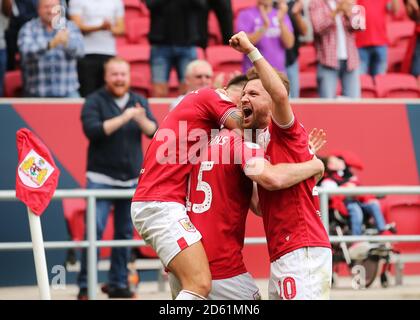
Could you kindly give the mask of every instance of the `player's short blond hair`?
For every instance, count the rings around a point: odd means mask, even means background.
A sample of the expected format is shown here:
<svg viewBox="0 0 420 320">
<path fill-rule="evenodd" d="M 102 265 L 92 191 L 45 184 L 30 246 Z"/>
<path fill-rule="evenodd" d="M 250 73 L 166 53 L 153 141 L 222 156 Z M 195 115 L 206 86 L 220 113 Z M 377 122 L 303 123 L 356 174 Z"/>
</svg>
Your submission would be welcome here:
<svg viewBox="0 0 420 320">
<path fill-rule="evenodd" d="M 282 81 L 284 86 L 285 86 L 287 93 L 289 96 L 290 90 L 290 82 L 287 76 L 283 73 L 275 69 L 274 69 L 276 72 L 278 76 Z M 249 81 L 257 79 L 260 79 L 259 75 L 255 67 L 251 67 L 247 72 L 246 75 Z"/>
</svg>

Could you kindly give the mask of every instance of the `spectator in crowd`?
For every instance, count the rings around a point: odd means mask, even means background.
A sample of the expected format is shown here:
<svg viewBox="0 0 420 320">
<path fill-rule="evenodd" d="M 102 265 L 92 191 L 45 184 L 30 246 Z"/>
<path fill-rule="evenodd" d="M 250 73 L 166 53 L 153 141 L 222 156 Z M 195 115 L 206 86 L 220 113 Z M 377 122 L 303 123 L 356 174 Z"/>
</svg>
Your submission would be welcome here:
<svg viewBox="0 0 420 320">
<path fill-rule="evenodd" d="M 127 62 L 119 58 L 111 58 L 105 65 L 105 87 L 98 90 L 88 96 L 82 109 L 81 118 L 84 132 L 89 141 L 87 168 L 87 189 L 126 189 L 135 187 L 140 169 L 143 161 L 141 135 L 152 137 L 157 129 L 157 124 L 149 108 L 147 99 L 130 91 L 130 68 Z M 105 199 L 96 201 L 97 229 L 97 238 L 101 240 L 111 207 L 114 206 L 114 239 L 132 239 L 132 225 L 130 213 L 131 199 Z M 125 248 L 113 248 L 111 256 L 111 266 L 107 291 L 110 298 L 132 298 L 135 294 L 129 290 L 127 279 L 128 275 L 127 265 L 129 258 L 129 250 Z M 80 289 L 78 299 L 87 299 L 86 251 L 83 252 L 81 271 L 78 278 L 78 282 Z"/>
<path fill-rule="evenodd" d="M 222 43 L 228 46 L 230 37 L 233 35 L 233 14 L 231 0 L 207 0 L 206 3 L 207 6 L 203 13 L 202 24 L 201 29 L 200 29 L 203 34 L 202 39 L 199 45 L 203 48 L 207 48 L 208 38 L 208 18 L 210 11 L 213 11 L 216 15 L 221 32 L 222 38 Z"/>
<path fill-rule="evenodd" d="M 287 13 L 288 7 L 284 0 L 278 1 L 278 8 L 273 8 L 273 0 L 257 0 L 257 6 L 242 10 L 238 15 L 236 27 L 236 32 L 244 31 L 252 43 L 259 49 L 261 53 L 273 67 L 282 72 L 286 71 L 286 50 L 293 47 L 295 40 L 293 30 L 292 23 Z M 243 71 L 245 72 L 253 66 L 250 60 L 245 56 L 243 62 Z"/>
<path fill-rule="evenodd" d="M 200 44 L 203 35 L 199 33 L 203 12 L 206 8 L 206 0 L 173 0 L 169 1 L 155 0 L 146 0 L 147 7 L 149 8 L 151 16 L 151 22 L 150 31 L 148 36 L 151 47 L 151 66 L 153 89 L 153 95 L 157 97 L 163 97 L 168 95 L 168 84 L 170 72 L 172 68 L 176 69 L 177 74 L 180 85 L 180 94 L 185 93 L 185 72 L 187 64 L 197 58 L 196 46 Z"/>
<path fill-rule="evenodd" d="M 389 234 L 390 225 L 386 224 L 379 202 L 374 196 L 367 195 L 365 196 L 347 197 L 343 196 L 335 196 L 331 198 L 331 207 L 339 211 L 344 216 L 348 216 L 350 219 L 350 226 L 353 235 L 361 235 L 364 219 L 364 213 L 365 213 L 374 218 L 377 230 L 381 234 Z M 360 185 L 358 177 L 353 174 L 351 166 L 347 164 L 345 159 L 342 157 L 332 155 L 324 159 L 326 169 L 324 177 L 320 184 L 322 187 L 331 189 L 339 186 L 342 187 L 354 187 Z"/>
<path fill-rule="evenodd" d="M 293 47 L 286 51 L 286 68 L 287 76 L 290 82 L 290 98 L 298 98 L 300 89 L 299 82 L 299 65 L 298 61 L 299 53 L 300 42 L 299 37 L 307 34 L 308 27 L 306 22 L 303 18 L 303 0 L 291 0 L 287 2 L 288 8 L 288 14 L 291 20 L 294 32 L 295 41 Z"/>
<path fill-rule="evenodd" d="M 343 91 L 342 95 L 351 98 L 359 98 L 361 94 L 359 74 L 359 60 L 357 48 L 355 42 L 354 30 L 351 23 L 351 19 L 353 3 L 352 0 L 311 0 L 309 10 L 314 32 L 314 42 L 317 52 L 318 65 L 317 78 L 320 98 L 336 98 L 337 79 L 340 79 Z"/>
<path fill-rule="evenodd" d="M 360 60 L 360 73 L 375 76 L 378 74 L 385 74 L 388 66 L 387 61 L 387 46 L 388 42 L 387 35 L 387 15 L 389 11 L 396 15 L 399 9 L 398 0 L 379 0 L 375 1 L 363 0 L 357 0 L 357 4 L 365 8 L 358 14 L 365 15 L 364 19 L 366 22 L 366 29 L 356 33 L 356 43 L 358 48 Z"/>
<path fill-rule="evenodd" d="M 185 77 L 186 91 L 188 93 L 202 88 L 209 87 L 212 85 L 213 70 L 211 65 L 205 60 L 194 60 L 187 65 L 185 73 Z M 176 107 L 185 95 L 179 95 L 172 103 L 169 108 L 171 110 Z"/>
<path fill-rule="evenodd" d="M 21 54 L 24 96 L 31 97 L 79 97 L 78 89 L 79 85 L 76 66 L 78 58 L 83 57 L 83 40 L 79 29 L 71 21 L 63 20 L 64 24 L 56 24 L 55 18 L 54 7 L 60 5 L 60 0 L 39 0 L 38 9 L 38 13 L 39 17 L 27 22 L 21 29 L 18 36 L 18 45 Z"/>
<path fill-rule="evenodd" d="M 420 75 L 420 0 L 404 0 L 404 1 L 408 16 L 416 23 L 415 31 L 409 43 L 407 50 L 406 56 L 403 62 L 402 69 L 403 72 L 410 73 L 417 77 Z"/>
<path fill-rule="evenodd" d="M 78 63 L 78 70 L 80 85 L 80 93 L 83 98 L 104 85 L 104 64 L 107 60 L 116 55 L 116 36 L 123 35 L 125 31 L 124 16 L 124 6 L 122 0 L 70 0 L 69 11 L 70 17 L 80 29 L 84 35 L 85 55 Z"/>
<path fill-rule="evenodd" d="M 12 0 L 12 6 L 11 11 L 9 15 L 10 17 L 9 25 L 7 29 L 5 34 L 7 51 L 7 70 L 15 70 L 17 66 L 16 56 L 19 50 L 17 45 L 18 39 L 18 34 L 22 26 L 32 19 L 37 17 L 38 0 Z"/>
<path fill-rule="evenodd" d="M 4 83 L 4 76 L 6 71 L 7 65 L 7 54 L 6 50 L 5 31 L 8 22 L 8 18 L 11 14 L 12 8 L 12 0 L 0 0 L 0 57 L 0 98 L 4 95 L 3 91 Z"/>
<path fill-rule="evenodd" d="M 186 94 L 191 92 L 202 88 L 211 87 L 218 89 L 223 88 L 226 82 L 230 83 L 230 81 L 240 75 L 240 72 L 233 72 L 229 74 L 223 72 L 219 73 L 213 80 L 213 69 L 211 65 L 205 60 L 194 60 L 188 64 L 185 72 Z M 185 96 L 184 94 L 177 97 L 170 105 L 169 110 L 171 110 L 176 107 L 179 103 Z"/>
</svg>

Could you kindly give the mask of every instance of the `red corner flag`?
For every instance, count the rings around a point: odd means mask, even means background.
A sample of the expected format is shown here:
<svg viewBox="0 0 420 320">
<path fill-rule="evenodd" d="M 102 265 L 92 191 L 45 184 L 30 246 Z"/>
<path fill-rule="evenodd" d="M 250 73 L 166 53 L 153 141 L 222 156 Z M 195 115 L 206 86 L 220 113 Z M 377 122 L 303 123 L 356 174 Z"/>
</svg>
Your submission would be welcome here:
<svg viewBox="0 0 420 320">
<path fill-rule="evenodd" d="M 47 148 L 40 139 L 35 136 L 30 130 L 23 128 L 18 131 L 16 135 L 16 140 L 18 152 L 18 165 L 16 175 L 16 197 L 26 204 L 36 215 L 40 216 L 48 205 L 56 189 L 60 172 L 56 166 L 52 156 Z"/>
</svg>

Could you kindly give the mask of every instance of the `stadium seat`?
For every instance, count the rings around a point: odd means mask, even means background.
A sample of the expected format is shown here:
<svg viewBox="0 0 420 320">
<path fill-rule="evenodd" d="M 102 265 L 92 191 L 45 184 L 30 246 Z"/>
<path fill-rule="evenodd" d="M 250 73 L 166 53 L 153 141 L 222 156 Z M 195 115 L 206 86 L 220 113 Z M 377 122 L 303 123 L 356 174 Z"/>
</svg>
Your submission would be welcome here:
<svg viewBox="0 0 420 320">
<path fill-rule="evenodd" d="M 386 196 L 384 203 L 384 215 L 388 223 L 389 222 L 396 222 L 397 235 L 407 235 L 420 234 L 420 200 L 418 196 L 395 196 Z M 419 245 L 415 243 L 401 243 L 399 244 L 395 244 L 395 249 L 400 250 L 403 252 L 407 252 L 420 251 Z"/>
<path fill-rule="evenodd" d="M 304 45 L 306 46 L 301 46 L 299 49 L 299 68 L 301 72 L 314 72 L 316 71 L 317 63 L 316 51 L 314 46 L 312 45 Z"/>
<path fill-rule="evenodd" d="M 180 93 L 179 92 L 180 83 L 178 82 L 178 78 L 175 70 L 173 69 L 172 69 L 170 74 L 169 85 L 169 90 L 168 97 L 175 97 L 179 96 Z"/>
<path fill-rule="evenodd" d="M 299 74 L 300 80 L 300 97 L 303 98 L 319 98 L 317 76 L 316 72 L 302 72 Z M 342 90 L 340 81 L 337 81 L 336 95 L 338 96 L 341 94 Z"/>
<path fill-rule="evenodd" d="M 148 11 L 146 6 L 142 1 L 138 0 L 124 0 L 125 20 L 128 21 L 139 17 L 148 15 Z"/>
<path fill-rule="evenodd" d="M 397 73 L 401 71 L 401 67 L 406 51 L 406 47 L 389 47 L 388 50 L 388 67 L 387 72 L 390 73 Z"/>
<path fill-rule="evenodd" d="M 200 47 L 195 48 L 197 49 L 197 59 L 204 60 L 206 60 L 205 53 L 204 49 Z"/>
<path fill-rule="evenodd" d="M 395 47 L 406 48 L 409 40 L 412 35 L 413 35 L 415 26 L 414 22 L 409 20 L 405 21 L 399 21 L 388 23 L 387 28 L 387 33 L 389 41 L 390 47 Z"/>
<path fill-rule="evenodd" d="M 214 12 L 210 12 L 209 16 L 208 17 L 208 46 L 211 47 L 209 46 L 221 45 L 223 41 L 222 39 L 222 35 L 220 29 L 218 21 Z"/>
<path fill-rule="evenodd" d="M 318 94 L 317 77 L 315 72 L 301 72 L 299 76 L 300 76 L 300 97 L 303 98 L 318 98 L 319 96 Z"/>
<path fill-rule="evenodd" d="M 254 0 L 232 0 L 232 8 L 234 17 L 236 18 L 239 12 L 244 9 L 250 7 L 256 6 L 256 1 Z"/>
<path fill-rule="evenodd" d="M 64 216 L 69 234 L 72 240 L 77 241 L 83 241 L 85 238 L 85 227 L 86 205 L 86 201 L 83 199 L 63 199 L 63 206 Z M 103 240 L 113 240 L 113 211 L 109 216 L 108 220 L 103 236 Z M 110 257 L 111 248 L 101 248 L 100 253 L 100 258 Z"/>
<path fill-rule="evenodd" d="M 20 70 L 13 70 L 15 71 L 10 71 L 6 72 L 4 79 L 4 96 L 7 97 L 19 97 L 22 95 L 23 85 L 22 79 L 22 75 Z"/>
<path fill-rule="evenodd" d="M 145 17 L 139 17 L 134 19 L 128 20 L 126 22 L 126 33 L 127 43 L 130 44 L 147 44 L 148 42 L 148 38 L 147 38 L 149 31 L 150 26 L 150 22 L 149 18 Z"/>
<path fill-rule="evenodd" d="M 150 66 L 148 65 L 143 65 L 143 69 L 131 69 L 131 89 L 135 92 L 144 96 L 148 98 L 151 96 L 152 92 L 151 78 L 150 71 Z"/>
<path fill-rule="evenodd" d="M 364 74 L 360 76 L 360 81 L 362 94 L 362 98 L 377 98 L 378 96 L 376 88 L 373 80 L 371 76 L 367 74 Z"/>
<path fill-rule="evenodd" d="M 67 226 L 68 231 L 72 240 L 79 241 L 84 240 L 85 226 L 86 202 L 84 199 L 63 199 L 62 201 L 64 216 Z"/>
<path fill-rule="evenodd" d="M 242 66 L 243 55 L 240 53 L 234 50 L 229 46 L 214 46 L 212 47 L 208 47 L 206 51 L 207 61 L 213 66 L 214 72 L 220 72 L 231 73 L 235 71 L 241 71 L 242 69 L 241 64 Z"/>
<path fill-rule="evenodd" d="M 379 98 L 420 98 L 420 91 L 417 82 L 417 80 L 414 76 L 407 74 L 389 73 L 391 74 L 379 75 L 375 77 L 375 82 Z"/>
<path fill-rule="evenodd" d="M 399 9 L 396 15 L 390 14 L 387 15 L 388 22 L 399 21 L 409 20 L 409 18 L 407 14 L 403 0 L 398 0 L 399 4 Z"/>
<path fill-rule="evenodd" d="M 147 63 L 148 65 L 150 58 L 150 46 L 147 44 L 141 44 L 137 45 L 129 45 L 121 46 L 117 47 L 117 49 L 118 55 L 128 61 L 130 64 L 135 63 Z"/>
<path fill-rule="evenodd" d="M 150 13 L 146 5 L 145 1 L 139 1 L 137 0 L 138 4 L 139 2 L 139 7 L 141 14 L 141 16 L 145 16 L 146 17 L 150 16 Z M 136 0 L 132 0 L 134 1 Z"/>
<path fill-rule="evenodd" d="M 134 20 L 140 17 L 141 16 L 141 12 L 139 8 L 133 7 L 125 7 L 124 18 L 124 19 L 126 23 L 129 21 Z"/>
</svg>

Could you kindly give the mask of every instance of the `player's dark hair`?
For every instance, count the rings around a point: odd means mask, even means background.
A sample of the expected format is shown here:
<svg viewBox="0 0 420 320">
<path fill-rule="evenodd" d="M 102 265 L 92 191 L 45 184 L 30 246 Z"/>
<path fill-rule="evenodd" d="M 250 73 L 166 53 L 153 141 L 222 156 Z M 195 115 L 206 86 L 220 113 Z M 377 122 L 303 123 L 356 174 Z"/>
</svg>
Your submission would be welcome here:
<svg viewBox="0 0 420 320">
<path fill-rule="evenodd" d="M 231 86 L 239 86 L 244 87 L 248 80 L 247 76 L 243 74 L 241 74 L 232 78 L 228 83 L 226 87 L 227 88 L 229 88 Z"/>
<path fill-rule="evenodd" d="M 290 92 L 290 82 L 286 75 L 283 73 L 275 69 L 274 69 L 279 77 L 282 81 L 284 86 L 285 86 L 288 96 Z M 247 72 L 246 75 L 249 81 L 257 79 L 261 79 L 260 78 L 257 71 L 255 67 L 251 67 Z"/>
</svg>

